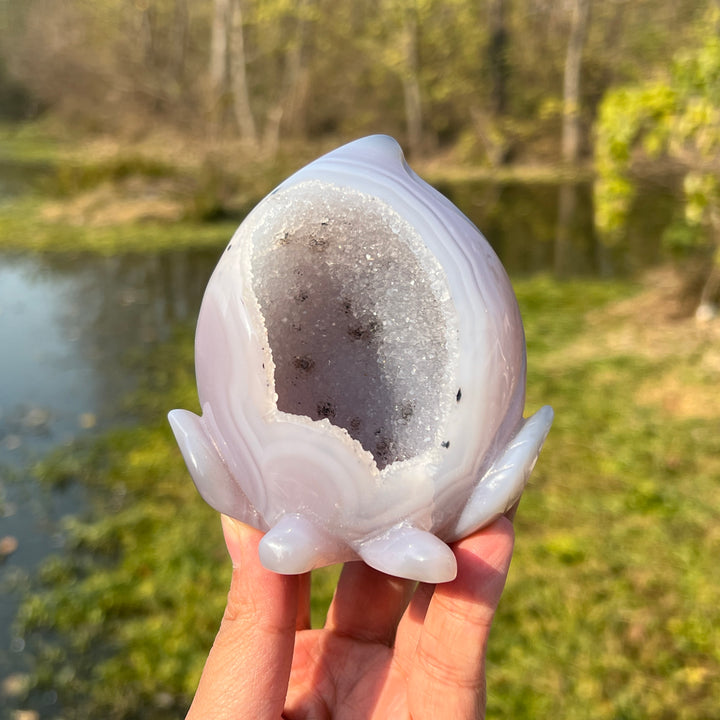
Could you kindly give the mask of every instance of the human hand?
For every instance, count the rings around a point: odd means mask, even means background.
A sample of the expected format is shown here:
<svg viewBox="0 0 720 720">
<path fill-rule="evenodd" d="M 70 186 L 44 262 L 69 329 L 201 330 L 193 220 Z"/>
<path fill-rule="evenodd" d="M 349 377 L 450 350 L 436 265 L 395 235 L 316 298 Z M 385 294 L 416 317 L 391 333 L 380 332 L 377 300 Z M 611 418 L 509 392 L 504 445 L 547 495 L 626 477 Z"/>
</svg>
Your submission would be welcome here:
<svg viewBox="0 0 720 720">
<path fill-rule="evenodd" d="M 223 531 L 234 566 L 226 611 L 186 720 L 242 720 L 333 718 L 340 720 L 396 719 L 475 720 L 485 716 L 485 653 L 490 626 L 504 586 L 512 553 L 514 536 L 511 522 L 505 517 L 453 545 L 459 567 L 456 580 L 435 586 L 387 576 L 358 561 L 345 564 L 323 629 L 310 629 L 310 576 L 281 576 L 264 569 L 257 558 L 260 532 L 223 515 Z"/>
</svg>

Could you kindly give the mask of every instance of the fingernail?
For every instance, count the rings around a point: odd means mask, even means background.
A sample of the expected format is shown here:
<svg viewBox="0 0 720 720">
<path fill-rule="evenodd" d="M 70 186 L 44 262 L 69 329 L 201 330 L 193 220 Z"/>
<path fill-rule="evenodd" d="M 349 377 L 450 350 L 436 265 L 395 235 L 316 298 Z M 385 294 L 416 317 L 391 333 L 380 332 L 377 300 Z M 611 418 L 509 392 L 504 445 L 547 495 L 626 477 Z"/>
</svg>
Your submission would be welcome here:
<svg viewBox="0 0 720 720">
<path fill-rule="evenodd" d="M 243 542 L 243 527 L 240 522 L 222 513 L 221 518 L 222 527 L 226 545 L 232 562 L 233 568 L 237 568 L 241 566 Z"/>
</svg>

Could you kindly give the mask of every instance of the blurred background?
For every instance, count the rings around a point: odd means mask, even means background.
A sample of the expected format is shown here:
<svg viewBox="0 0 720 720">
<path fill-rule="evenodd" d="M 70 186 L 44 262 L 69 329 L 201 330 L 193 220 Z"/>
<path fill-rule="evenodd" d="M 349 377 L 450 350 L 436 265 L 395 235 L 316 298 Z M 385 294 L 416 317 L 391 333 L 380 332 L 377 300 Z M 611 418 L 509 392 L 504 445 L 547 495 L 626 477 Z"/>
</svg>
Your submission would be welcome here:
<svg viewBox="0 0 720 720">
<path fill-rule="evenodd" d="M 199 499 L 164 419 L 173 407 L 196 408 L 192 341 L 201 295 L 219 254 L 246 212 L 285 176 L 326 150 L 365 134 L 383 132 L 399 139 L 413 168 L 455 202 L 484 232 L 510 272 L 525 320 L 529 359 L 527 413 L 551 403 L 557 418 L 518 513 L 516 554 L 490 645 L 488 718 L 720 718 L 720 595 L 716 569 L 720 540 L 720 4 L 715 0 L 99 0 L 0 0 L 0 719 L 177 718 L 186 710 L 222 614 L 230 572 L 216 515 Z M 338 572 L 333 568 L 314 573 L 313 621 L 321 623 Z"/>
</svg>

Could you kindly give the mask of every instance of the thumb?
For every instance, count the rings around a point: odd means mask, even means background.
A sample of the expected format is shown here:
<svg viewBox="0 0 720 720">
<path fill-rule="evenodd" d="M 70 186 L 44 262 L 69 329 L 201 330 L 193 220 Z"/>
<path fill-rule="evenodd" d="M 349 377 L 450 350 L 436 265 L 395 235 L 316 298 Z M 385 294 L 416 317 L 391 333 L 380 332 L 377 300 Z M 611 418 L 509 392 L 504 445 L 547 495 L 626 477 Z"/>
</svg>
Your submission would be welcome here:
<svg viewBox="0 0 720 720">
<path fill-rule="evenodd" d="M 298 579 L 294 576 L 280 576 L 263 568 L 258 558 L 258 544 L 262 536 L 261 532 L 223 515 L 222 522 L 226 542 L 233 564 L 232 580 L 226 608 L 220 628 L 208 658 L 187 720 L 203 720 L 211 717 L 215 720 L 235 720 L 242 717 L 262 719 L 279 717 L 283 710 L 293 653 L 298 594 Z"/>
</svg>

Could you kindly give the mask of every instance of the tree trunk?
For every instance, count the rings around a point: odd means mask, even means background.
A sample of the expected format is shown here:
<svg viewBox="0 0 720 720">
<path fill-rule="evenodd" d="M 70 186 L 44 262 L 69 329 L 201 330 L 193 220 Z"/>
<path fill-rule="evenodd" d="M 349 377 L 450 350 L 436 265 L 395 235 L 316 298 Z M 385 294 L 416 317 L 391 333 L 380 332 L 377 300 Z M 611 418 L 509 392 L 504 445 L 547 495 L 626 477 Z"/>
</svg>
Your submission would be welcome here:
<svg viewBox="0 0 720 720">
<path fill-rule="evenodd" d="M 297 4 L 297 15 L 295 37 L 287 51 L 285 61 L 283 104 L 283 128 L 292 135 L 303 135 L 305 131 L 305 109 L 308 87 L 308 80 L 306 42 L 307 33 L 309 0 L 300 0 Z"/>
<path fill-rule="evenodd" d="M 696 313 L 697 320 L 713 318 L 717 315 L 720 289 L 720 208 L 714 205 L 710 210 L 709 231 L 714 242 L 714 251 L 711 261 L 711 267 L 703 286 L 699 303 Z"/>
<path fill-rule="evenodd" d="M 230 67 L 234 111 L 242 139 L 257 146 L 257 130 L 251 107 L 249 90 L 247 80 L 243 25 L 242 0 L 233 0 L 231 26 Z"/>
<path fill-rule="evenodd" d="M 264 152 L 271 156 L 276 154 L 279 146 L 281 130 L 297 136 L 305 132 L 304 110 L 308 87 L 305 48 L 307 25 L 307 10 L 310 0 L 299 0 L 296 5 L 296 13 L 294 33 L 285 51 L 283 76 L 276 104 L 268 111 L 264 127 L 262 144 Z"/>
<path fill-rule="evenodd" d="M 576 164 L 580 155 L 581 141 L 580 112 L 580 72 L 583 47 L 586 39 L 589 22 L 591 0 L 576 0 L 573 10 L 572 20 L 565 65 L 563 95 L 563 115 L 561 152 L 563 161 L 568 164 Z"/>
<path fill-rule="evenodd" d="M 418 154 L 421 148 L 422 140 L 422 111 L 420 86 L 418 77 L 419 69 L 417 42 L 418 29 L 417 24 L 417 18 L 413 10 L 408 9 L 405 15 L 403 31 L 404 53 L 405 65 L 402 78 L 407 132 L 408 154 L 412 156 Z"/>
<path fill-rule="evenodd" d="M 156 9 L 153 5 L 149 5 L 143 12 L 143 35 L 144 61 L 147 66 L 154 67 L 156 64 L 156 23 L 157 17 Z"/>
<path fill-rule="evenodd" d="M 580 73 L 582 53 L 589 20 L 590 0 L 576 0 L 574 5 L 564 73 L 562 140 L 561 149 L 563 162 L 569 165 L 577 163 L 580 153 L 581 137 L 579 103 L 580 95 Z M 568 253 L 577 206 L 577 186 L 573 183 L 564 183 L 560 189 L 558 201 L 558 221 L 555 240 L 554 267 L 556 277 L 563 277 L 567 270 Z"/>
<path fill-rule="evenodd" d="M 228 99 L 230 90 L 229 43 L 232 12 L 231 0 L 214 0 L 209 63 L 210 87 L 209 107 L 211 123 L 215 131 L 219 131 L 224 124 Z"/>
<path fill-rule="evenodd" d="M 174 5 L 172 41 L 173 45 L 172 50 L 172 74 L 179 87 L 182 88 L 184 84 L 187 47 L 188 43 L 189 25 L 188 0 L 175 0 Z"/>
<path fill-rule="evenodd" d="M 489 8 L 489 20 L 490 36 L 487 54 L 490 78 L 490 110 L 493 116 L 497 117 L 506 112 L 506 91 L 508 71 L 507 56 L 508 34 L 505 19 L 505 0 L 491 0 Z"/>
</svg>

